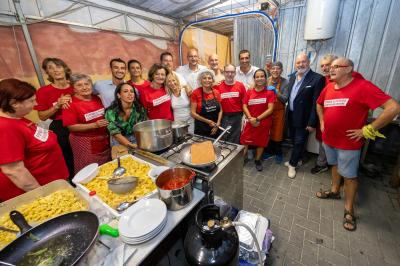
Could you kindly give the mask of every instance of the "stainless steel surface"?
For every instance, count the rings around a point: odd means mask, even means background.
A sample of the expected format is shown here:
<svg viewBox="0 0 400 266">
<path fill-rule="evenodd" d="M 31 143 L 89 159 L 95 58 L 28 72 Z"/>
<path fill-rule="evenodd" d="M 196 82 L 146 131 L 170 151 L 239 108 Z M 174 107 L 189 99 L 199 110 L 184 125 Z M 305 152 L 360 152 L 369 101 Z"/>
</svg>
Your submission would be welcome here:
<svg viewBox="0 0 400 266">
<path fill-rule="evenodd" d="M 229 132 L 229 131 L 231 128 L 231 126 L 229 126 L 225 129 L 221 127 L 218 128 L 222 130 L 223 130 L 219 136 L 213 141 L 213 145 L 217 144 L 218 142 L 222 137 L 225 133 Z"/>
<path fill-rule="evenodd" d="M 185 122 L 179 121 L 176 121 L 172 122 L 172 130 L 175 143 L 176 142 L 185 137 L 188 133 L 189 124 Z"/>
<path fill-rule="evenodd" d="M 119 155 L 117 158 L 117 167 L 113 172 L 113 177 L 119 177 L 123 175 L 124 173 L 125 175 L 126 170 L 125 168 L 121 166 L 120 159 Z"/>
<path fill-rule="evenodd" d="M 199 164 L 193 164 L 191 158 L 191 148 L 192 144 L 184 144 L 180 152 L 180 158 L 184 164 L 193 167 L 197 167 L 202 168 L 211 166 L 216 163 L 215 162 L 215 161 L 209 163 Z M 216 160 L 219 160 L 221 157 L 221 151 L 217 146 L 213 145 L 215 154 Z"/>
<path fill-rule="evenodd" d="M 158 119 L 154 120 L 149 120 L 136 124 L 133 128 L 134 133 L 137 141 L 138 148 L 149 151 L 154 152 L 160 151 L 170 147 L 173 142 L 173 135 L 171 127 L 171 121 L 162 119 Z"/>
<path fill-rule="evenodd" d="M 117 177 L 119 178 L 114 177 L 107 181 L 108 187 L 112 192 L 119 194 L 123 194 L 127 193 L 131 191 L 137 186 L 138 178 L 136 177 L 131 176 L 127 176 L 125 177 Z"/>
<path fill-rule="evenodd" d="M 156 185 L 158 189 L 161 198 L 166 204 L 168 209 L 173 210 L 178 210 L 183 208 L 190 203 L 193 197 L 193 179 L 195 175 L 195 172 L 189 169 L 185 168 L 177 167 L 179 168 L 172 168 L 167 170 L 163 172 L 157 177 L 156 181 Z M 176 189 L 170 190 L 160 188 L 168 181 L 178 177 L 185 178 L 189 178 L 189 181 L 182 187 Z"/>
</svg>

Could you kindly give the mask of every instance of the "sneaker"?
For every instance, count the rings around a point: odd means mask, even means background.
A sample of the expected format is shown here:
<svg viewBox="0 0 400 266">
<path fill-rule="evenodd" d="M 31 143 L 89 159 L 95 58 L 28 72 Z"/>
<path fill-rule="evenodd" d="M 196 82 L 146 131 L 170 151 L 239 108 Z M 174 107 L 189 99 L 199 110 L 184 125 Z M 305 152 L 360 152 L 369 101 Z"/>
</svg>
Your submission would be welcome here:
<svg viewBox="0 0 400 266">
<path fill-rule="evenodd" d="M 281 164 L 283 161 L 283 155 L 276 155 L 275 157 L 275 161 L 277 164 Z"/>
<path fill-rule="evenodd" d="M 264 153 L 262 157 L 262 160 L 266 161 L 267 160 L 272 158 L 275 156 L 273 155 L 274 154 Z"/>
<path fill-rule="evenodd" d="M 317 165 L 311 169 L 311 173 L 313 174 L 317 174 L 328 171 L 328 166 L 319 166 Z"/>
<path fill-rule="evenodd" d="M 290 166 L 289 161 L 288 161 L 283 164 L 287 167 L 289 167 Z M 297 167 L 300 167 L 302 165 L 302 161 L 300 160 L 297 165 Z"/>
<path fill-rule="evenodd" d="M 289 165 L 288 170 L 288 176 L 289 178 L 294 179 L 296 175 L 296 168 L 292 166 Z"/>
<path fill-rule="evenodd" d="M 263 166 L 261 160 L 255 160 L 255 166 L 257 170 L 258 171 L 262 171 L 263 170 Z"/>
</svg>

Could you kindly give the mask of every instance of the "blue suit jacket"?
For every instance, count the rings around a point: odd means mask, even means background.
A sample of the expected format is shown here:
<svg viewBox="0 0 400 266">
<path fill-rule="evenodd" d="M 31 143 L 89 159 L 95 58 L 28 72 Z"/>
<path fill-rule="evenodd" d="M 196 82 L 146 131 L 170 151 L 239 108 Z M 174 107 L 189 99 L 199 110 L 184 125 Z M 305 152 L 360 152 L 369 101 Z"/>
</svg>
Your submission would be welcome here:
<svg viewBox="0 0 400 266">
<path fill-rule="evenodd" d="M 310 126 L 315 128 L 317 124 L 316 101 L 320 93 L 325 85 L 325 78 L 321 75 L 310 70 L 305 77 L 300 87 L 293 103 L 293 112 L 290 112 L 289 122 L 290 126 L 295 127 L 300 127 L 304 128 Z M 295 81 L 296 75 L 292 75 L 289 80 L 288 90 L 289 98 Z M 289 105 L 287 110 L 290 111 Z"/>
</svg>

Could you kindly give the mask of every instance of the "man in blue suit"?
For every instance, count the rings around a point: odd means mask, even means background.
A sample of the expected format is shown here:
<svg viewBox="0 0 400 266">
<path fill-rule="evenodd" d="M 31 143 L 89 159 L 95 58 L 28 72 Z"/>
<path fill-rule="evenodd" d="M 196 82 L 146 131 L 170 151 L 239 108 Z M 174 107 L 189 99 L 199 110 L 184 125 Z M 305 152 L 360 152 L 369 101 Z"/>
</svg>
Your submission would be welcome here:
<svg viewBox="0 0 400 266">
<path fill-rule="evenodd" d="M 309 133 L 314 131 L 317 124 L 316 101 L 325 84 L 325 78 L 321 75 L 312 71 L 310 68 L 310 61 L 305 53 L 301 53 L 296 58 L 295 65 L 296 73 L 290 77 L 289 84 L 288 114 L 287 116 L 290 133 L 293 143 L 293 150 L 289 161 L 284 164 L 288 167 L 288 178 L 295 178 L 296 174 L 296 168 L 301 160 L 305 149 Z"/>
</svg>

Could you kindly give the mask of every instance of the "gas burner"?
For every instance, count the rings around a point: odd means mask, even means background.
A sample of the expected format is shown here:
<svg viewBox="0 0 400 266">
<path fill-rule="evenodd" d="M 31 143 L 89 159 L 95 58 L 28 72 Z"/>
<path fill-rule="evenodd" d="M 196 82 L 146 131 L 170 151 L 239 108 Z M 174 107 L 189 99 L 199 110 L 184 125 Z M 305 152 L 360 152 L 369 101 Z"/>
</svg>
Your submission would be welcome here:
<svg viewBox="0 0 400 266">
<path fill-rule="evenodd" d="M 199 143 L 204 141 L 209 140 L 213 141 L 213 139 L 197 135 L 192 135 L 188 134 L 185 138 L 179 141 L 171 146 L 165 151 L 161 152 L 159 155 L 166 159 L 178 164 L 183 164 L 180 158 L 180 152 L 182 149 L 184 144 Z M 216 143 L 216 146 L 220 148 L 221 152 L 221 157 L 212 165 L 208 167 L 196 168 L 198 167 L 187 166 L 196 172 L 200 178 L 205 179 L 213 173 L 217 169 L 218 165 L 230 155 L 233 151 L 237 149 L 238 145 L 221 140 Z"/>
</svg>

